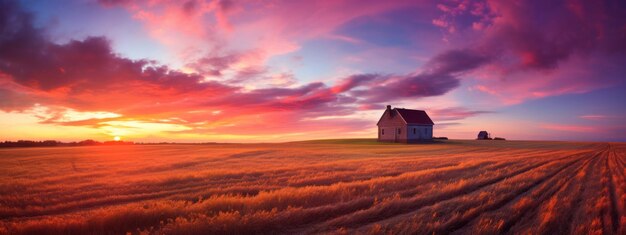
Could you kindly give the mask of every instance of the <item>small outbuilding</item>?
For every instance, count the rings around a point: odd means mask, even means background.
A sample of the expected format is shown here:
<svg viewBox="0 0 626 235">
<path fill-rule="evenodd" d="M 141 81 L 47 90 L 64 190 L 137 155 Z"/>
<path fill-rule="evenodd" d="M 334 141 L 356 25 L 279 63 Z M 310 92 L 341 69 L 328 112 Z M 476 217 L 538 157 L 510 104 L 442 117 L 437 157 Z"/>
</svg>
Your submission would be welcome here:
<svg viewBox="0 0 626 235">
<path fill-rule="evenodd" d="M 378 128 L 378 141 L 385 142 L 398 142 L 407 143 L 427 141 L 432 141 L 433 137 L 433 122 L 425 111 L 421 110 L 417 110 L 400 108 L 391 108 L 391 105 L 387 105 L 387 107 L 377 124 Z"/>
<path fill-rule="evenodd" d="M 481 131 L 478 133 L 477 140 L 489 140 L 491 139 L 490 134 L 486 131 Z"/>
</svg>

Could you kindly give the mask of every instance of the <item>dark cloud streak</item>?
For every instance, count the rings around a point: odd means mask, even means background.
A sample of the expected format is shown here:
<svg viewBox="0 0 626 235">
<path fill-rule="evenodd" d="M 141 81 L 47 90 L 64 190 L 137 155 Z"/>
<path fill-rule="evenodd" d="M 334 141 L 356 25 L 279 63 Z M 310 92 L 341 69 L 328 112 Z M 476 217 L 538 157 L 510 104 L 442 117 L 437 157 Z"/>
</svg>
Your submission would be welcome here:
<svg viewBox="0 0 626 235">
<path fill-rule="evenodd" d="M 417 74 L 409 74 L 404 76 L 382 75 L 371 74 L 361 75 L 355 75 L 347 78 L 340 82 L 340 84 L 332 89 L 337 92 L 343 92 L 350 91 L 349 93 L 356 97 L 362 98 L 361 103 L 365 104 L 372 103 L 379 103 L 391 100 L 405 98 L 418 98 L 442 95 L 456 88 L 460 85 L 459 75 L 472 70 L 490 61 L 489 57 L 472 50 L 449 50 L 435 56 L 423 67 L 427 68 L 422 72 Z M 364 87 L 367 89 L 355 89 L 359 87 Z"/>
</svg>

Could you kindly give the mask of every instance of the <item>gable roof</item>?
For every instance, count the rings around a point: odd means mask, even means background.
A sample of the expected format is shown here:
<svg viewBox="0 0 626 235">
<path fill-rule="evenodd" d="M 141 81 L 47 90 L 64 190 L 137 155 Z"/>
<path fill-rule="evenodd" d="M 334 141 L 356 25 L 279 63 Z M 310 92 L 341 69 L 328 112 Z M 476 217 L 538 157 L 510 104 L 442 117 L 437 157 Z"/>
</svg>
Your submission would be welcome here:
<svg viewBox="0 0 626 235">
<path fill-rule="evenodd" d="M 430 118 L 425 111 L 421 110 L 417 110 L 398 108 L 394 108 L 395 111 L 397 111 L 407 124 L 422 125 L 434 125 L 433 121 Z"/>
<path fill-rule="evenodd" d="M 408 125 L 434 125 L 433 121 L 430 118 L 426 112 L 422 110 L 416 110 L 400 108 L 395 108 L 391 109 L 389 105 L 388 110 L 387 108 L 377 123 L 377 125 L 380 125 L 380 122 L 383 121 L 383 118 L 388 111 L 399 115 L 404 123 Z"/>
</svg>

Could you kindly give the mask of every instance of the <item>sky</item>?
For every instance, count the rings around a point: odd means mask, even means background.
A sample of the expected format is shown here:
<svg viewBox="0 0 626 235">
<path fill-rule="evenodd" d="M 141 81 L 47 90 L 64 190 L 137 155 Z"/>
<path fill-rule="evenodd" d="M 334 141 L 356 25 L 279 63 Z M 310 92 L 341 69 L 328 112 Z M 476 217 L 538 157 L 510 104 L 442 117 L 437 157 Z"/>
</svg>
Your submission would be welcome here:
<svg viewBox="0 0 626 235">
<path fill-rule="evenodd" d="M 117 136 L 123 140 L 141 142 L 273 142 L 335 138 L 376 138 L 376 123 L 386 106 L 425 110 L 435 122 L 434 136 L 472 140 L 480 130 L 488 130 L 493 136 L 525 140 L 626 141 L 626 17 L 625 1 L 490 1 L 437 1 L 319 0 L 315 1 L 237 0 L 76 0 L 72 1 L 0 0 L 0 140 L 21 139 L 75 141 L 87 139 L 110 140 Z"/>
</svg>

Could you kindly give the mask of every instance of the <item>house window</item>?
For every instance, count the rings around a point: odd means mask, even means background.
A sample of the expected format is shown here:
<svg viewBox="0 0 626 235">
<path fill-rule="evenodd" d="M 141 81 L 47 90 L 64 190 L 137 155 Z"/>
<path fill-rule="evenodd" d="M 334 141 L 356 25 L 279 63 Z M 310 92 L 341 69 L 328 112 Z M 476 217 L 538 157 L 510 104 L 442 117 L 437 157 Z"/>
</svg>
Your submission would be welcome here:
<svg viewBox="0 0 626 235">
<path fill-rule="evenodd" d="M 401 128 L 398 128 L 398 134 L 401 134 Z"/>
<path fill-rule="evenodd" d="M 427 135 L 427 129 L 424 129 L 424 134 Z"/>
<path fill-rule="evenodd" d="M 383 136 L 384 134 L 384 129 L 381 129 L 381 132 Z"/>
<path fill-rule="evenodd" d="M 413 134 L 416 134 L 416 128 L 413 128 Z"/>
</svg>

